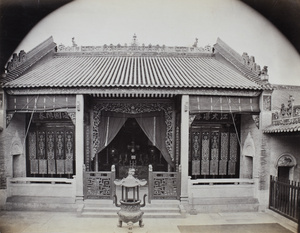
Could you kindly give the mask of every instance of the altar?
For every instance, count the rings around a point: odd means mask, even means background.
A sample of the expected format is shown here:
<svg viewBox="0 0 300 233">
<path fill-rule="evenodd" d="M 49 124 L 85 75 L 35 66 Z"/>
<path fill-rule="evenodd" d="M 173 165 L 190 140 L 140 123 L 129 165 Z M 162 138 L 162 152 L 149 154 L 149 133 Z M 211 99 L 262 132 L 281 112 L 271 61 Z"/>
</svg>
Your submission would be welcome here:
<svg viewBox="0 0 300 233">
<path fill-rule="evenodd" d="M 148 166 L 139 165 L 134 167 L 135 169 L 135 176 L 139 178 L 139 179 L 143 179 L 147 180 L 148 178 Z M 122 166 L 116 167 L 116 170 L 118 170 L 117 175 L 117 179 L 121 179 L 126 177 L 128 174 L 128 172 L 131 167 L 132 166 L 126 166 L 120 165 Z"/>
</svg>

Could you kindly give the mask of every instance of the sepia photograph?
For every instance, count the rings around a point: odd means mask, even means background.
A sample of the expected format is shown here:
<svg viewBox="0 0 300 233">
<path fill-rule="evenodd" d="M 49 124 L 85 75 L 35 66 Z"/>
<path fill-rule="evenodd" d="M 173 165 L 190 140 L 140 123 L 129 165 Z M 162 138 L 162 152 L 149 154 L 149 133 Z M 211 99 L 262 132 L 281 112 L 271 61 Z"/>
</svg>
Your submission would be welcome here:
<svg viewBox="0 0 300 233">
<path fill-rule="evenodd" d="M 238 233 L 299 233 L 300 205 L 300 103 L 300 0 L 294 0 L 49 0 L 0 0 L 0 233 Z"/>
</svg>

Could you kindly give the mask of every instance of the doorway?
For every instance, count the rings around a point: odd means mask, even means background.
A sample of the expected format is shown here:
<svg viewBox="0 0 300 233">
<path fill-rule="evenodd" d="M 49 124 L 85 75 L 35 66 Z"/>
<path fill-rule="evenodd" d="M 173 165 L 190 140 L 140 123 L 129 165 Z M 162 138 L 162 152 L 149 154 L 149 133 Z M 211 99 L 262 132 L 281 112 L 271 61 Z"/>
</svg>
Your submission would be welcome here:
<svg viewBox="0 0 300 233">
<path fill-rule="evenodd" d="M 98 171 L 110 171 L 112 165 L 115 165 L 116 171 L 116 178 L 119 179 L 125 178 L 128 174 L 129 168 L 134 168 L 136 178 L 141 179 L 148 179 L 148 168 L 150 164 L 153 166 L 153 170 L 160 171 L 167 171 L 168 167 L 167 161 L 166 161 L 161 153 L 158 148 L 153 145 L 142 129 L 139 125 L 135 118 L 128 118 L 115 137 L 108 146 L 99 152 L 96 160 Z"/>
<path fill-rule="evenodd" d="M 290 168 L 291 167 L 280 166 L 282 167 L 278 167 L 278 181 L 283 182 L 289 182 Z"/>
</svg>

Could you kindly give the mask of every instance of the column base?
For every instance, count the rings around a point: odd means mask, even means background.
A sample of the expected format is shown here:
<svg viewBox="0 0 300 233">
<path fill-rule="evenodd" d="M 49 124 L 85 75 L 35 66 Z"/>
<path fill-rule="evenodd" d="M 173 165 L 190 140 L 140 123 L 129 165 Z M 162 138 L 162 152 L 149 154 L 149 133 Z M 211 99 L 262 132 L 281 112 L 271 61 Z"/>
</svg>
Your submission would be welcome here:
<svg viewBox="0 0 300 233">
<path fill-rule="evenodd" d="M 180 200 L 181 204 L 188 204 L 189 203 L 189 199 L 188 196 L 180 196 Z"/>
<path fill-rule="evenodd" d="M 84 201 L 83 196 L 77 196 L 76 195 L 75 202 L 77 206 L 77 211 L 76 209 L 77 215 L 77 216 L 81 216 L 81 215 L 83 211 L 84 205 Z"/>
</svg>

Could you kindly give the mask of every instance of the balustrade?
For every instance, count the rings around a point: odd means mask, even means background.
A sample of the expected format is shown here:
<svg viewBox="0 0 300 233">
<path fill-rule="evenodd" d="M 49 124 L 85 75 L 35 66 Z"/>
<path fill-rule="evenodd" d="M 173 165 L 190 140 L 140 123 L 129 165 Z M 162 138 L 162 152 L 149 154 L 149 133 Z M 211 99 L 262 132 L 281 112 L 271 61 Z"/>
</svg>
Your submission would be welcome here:
<svg viewBox="0 0 300 233">
<path fill-rule="evenodd" d="M 96 172 L 84 172 L 84 194 L 85 198 L 90 199 L 112 199 L 113 196 L 115 192 L 115 186 L 113 182 L 115 179 L 115 171 L 113 167 L 111 172 L 100 172 L 102 171 Z"/>
<path fill-rule="evenodd" d="M 149 187 L 148 185 L 149 191 L 149 203 L 150 203 L 152 199 L 179 199 L 180 191 L 180 173 L 178 172 L 153 172 L 152 167 L 153 166 L 149 165 Z"/>
</svg>

